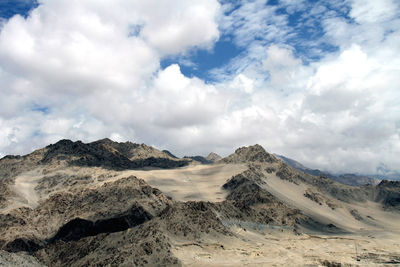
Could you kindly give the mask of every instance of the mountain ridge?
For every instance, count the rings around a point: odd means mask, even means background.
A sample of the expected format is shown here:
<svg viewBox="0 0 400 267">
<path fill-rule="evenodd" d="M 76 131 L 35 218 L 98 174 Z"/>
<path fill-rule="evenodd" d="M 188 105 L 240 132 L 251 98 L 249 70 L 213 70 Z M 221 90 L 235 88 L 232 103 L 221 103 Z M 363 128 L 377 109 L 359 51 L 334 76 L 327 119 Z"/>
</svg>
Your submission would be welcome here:
<svg viewBox="0 0 400 267">
<path fill-rule="evenodd" d="M 73 141 L 65 139 L 46 147 L 47 150 L 41 162 L 44 163 L 54 160 L 67 160 L 68 164 L 82 166 L 100 166 L 112 168 L 127 169 L 149 167 L 171 168 L 184 166 L 188 164 L 188 161 L 174 158 L 165 153 L 154 148 L 143 144 L 135 144 L 130 142 L 120 143 L 112 141 L 109 139 L 103 139 L 86 144 L 80 141 L 73 142 Z"/>
<path fill-rule="evenodd" d="M 360 236 L 374 235 L 380 240 L 379 233 L 395 235 L 400 229 L 396 222 L 400 217 L 400 182 L 383 181 L 376 185 L 352 186 L 344 185 L 323 176 L 314 176 L 293 168 L 258 145 L 238 148 L 231 154 L 213 164 L 195 163 L 184 159 L 185 166 L 169 165 L 164 168 L 153 165 L 129 165 L 133 162 L 181 162 L 166 153 L 145 145 L 128 142 L 118 143 L 105 138 L 88 144 L 64 140 L 20 157 L 5 157 L 0 160 L 0 252 L 6 259 L 0 258 L 0 263 L 14 261 L 37 262 L 45 266 L 80 266 L 85 265 L 138 266 L 161 266 L 204 265 L 210 258 L 215 265 L 222 264 L 216 258 L 224 254 L 225 260 L 251 264 L 257 262 L 254 257 L 249 257 L 256 250 L 263 262 L 280 262 L 276 255 L 286 255 L 288 245 L 293 246 L 290 253 L 298 253 L 295 259 L 284 258 L 291 265 L 299 264 L 297 260 L 301 258 L 305 265 L 339 261 L 337 255 L 320 254 L 307 249 L 308 257 L 304 257 L 305 246 L 295 247 L 305 241 L 322 248 L 322 242 L 331 242 L 325 236 L 334 236 L 341 247 L 348 248 Z M 400 260 L 395 248 L 382 248 L 372 237 L 366 242 L 359 242 L 367 250 L 376 254 L 362 254 L 367 260 L 377 264 L 386 257 L 390 260 Z M 355 263 L 350 250 L 346 250 L 340 260 L 341 265 Z M 18 257 L 22 252 L 31 257 Z M 280 253 L 272 250 L 277 247 L 281 248 Z M 294 240 L 291 245 L 284 240 Z M 209 258 L 201 257 L 208 252 Z M 271 246 L 273 239 L 278 241 Z"/>
</svg>

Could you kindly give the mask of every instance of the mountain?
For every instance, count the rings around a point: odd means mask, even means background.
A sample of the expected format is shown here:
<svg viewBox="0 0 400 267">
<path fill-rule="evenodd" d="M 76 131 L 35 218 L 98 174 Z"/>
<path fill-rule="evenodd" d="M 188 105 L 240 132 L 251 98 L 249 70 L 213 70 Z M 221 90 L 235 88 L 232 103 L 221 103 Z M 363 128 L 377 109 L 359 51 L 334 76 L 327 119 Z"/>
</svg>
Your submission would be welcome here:
<svg viewBox="0 0 400 267">
<path fill-rule="evenodd" d="M 335 175 L 333 179 L 341 183 L 356 186 L 360 186 L 369 184 L 374 185 L 380 184 L 381 180 L 368 176 L 353 174 L 342 174 L 340 175 Z"/>
<path fill-rule="evenodd" d="M 202 156 L 184 156 L 184 159 L 188 159 L 204 164 L 210 164 L 214 162 L 208 160 Z"/>
<path fill-rule="evenodd" d="M 217 154 L 213 152 L 212 152 L 206 157 L 206 161 L 207 160 L 214 163 L 222 159 L 222 157 Z"/>
<path fill-rule="evenodd" d="M 75 142 L 68 140 L 62 140 L 46 147 L 46 152 L 41 162 L 44 163 L 59 161 L 67 162 L 69 165 L 82 166 L 100 166 L 108 168 L 121 169 L 131 169 L 147 167 L 155 167 L 168 168 L 179 167 L 187 165 L 189 161 L 174 158 L 169 155 L 150 146 L 142 144 L 135 144 L 130 142 L 120 143 L 114 142 L 108 139 L 103 139 L 98 141 L 86 144 L 79 141 Z"/>
<path fill-rule="evenodd" d="M 266 151 L 259 145 L 238 148 L 235 152 L 213 164 L 192 164 L 191 160 L 175 158 L 168 153 L 143 144 L 119 143 L 105 139 L 90 143 L 75 142 L 63 140 L 23 156 L 6 156 L 0 160 L 0 266 L 240 266 L 244 265 L 277 266 L 376 266 L 400 263 L 400 224 L 400 182 L 383 181 L 376 185 L 350 186 L 338 183 L 324 176 L 315 176 L 296 169 Z"/>
<path fill-rule="evenodd" d="M 390 169 L 388 166 L 382 163 L 381 162 L 377 168 L 376 173 L 377 174 L 371 175 L 374 177 L 383 180 L 389 180 L 400 181 L 400 172 Z"/>
<path fill-rule="evenodd" d="M 162 150 L 162 152 L 163 152 L 169 156 L 169 157 L 177 159 L 179 157 L 177 157 L 169 151 L 167 150 Z"/>
<path fill-rule="evenodd" d="M 273 155 L 266 152 L 263 147 L 257 144 L 256 145 L 248 147 L 243 147 L 239 148 L 232 154 L 227 157 L 222 159 L 221 161 L 225 163 L 236 163 L 257 162 L 264 162 L 273 163 L 278 161 L 278 159 Z"/>
<path fill-rule="evenodd" d="M 354 186 L 360 186 L 369 184 L 373 185 L 377 185 L 381 180 L 368 176 L 353 174 L 349 174 L 333 175 L 327 172 L 324 172 L 317 169 L 311 169 L 294 160 L 281 155 L 275 155 L 284 161 L 288 165 L 296 169 L 315 176 L 323 176 L 343 184 Z"/>
<path fill-rule="evenodd" d="M 199 162 L 203 164 L 212 164 L 216 162 L 221 159 L 223 158 L 221 157 L 215 153 L 211 152 L 206 158 L 202 156 L 185 156 L 184 159 L 190 159 L 194 161 Z"/>
</svg>

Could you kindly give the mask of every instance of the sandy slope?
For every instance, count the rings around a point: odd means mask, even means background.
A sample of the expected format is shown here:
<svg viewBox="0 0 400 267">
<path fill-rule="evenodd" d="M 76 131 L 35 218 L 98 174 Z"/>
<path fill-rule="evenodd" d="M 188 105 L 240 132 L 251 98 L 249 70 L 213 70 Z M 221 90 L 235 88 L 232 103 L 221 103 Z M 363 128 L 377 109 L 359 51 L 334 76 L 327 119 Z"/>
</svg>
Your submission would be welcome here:
<svg viewBox="0 0 400 267">
<path fill-rule="evenodd" d="M 48 175 L 59 175 L 64 177 L 81 176 L 87 175 L 91 177 L 91 181 L 87 184 L 79 186 L 97 187 L 109 182 L 133 175 L 137 177 L 145 180 L 148 184 L 161 190 L 166 194 L 179 201 L 199 200 L 210 201 L 224 201 L 226 194 L 221 188 L 224 183 L 233 176 L 245 170 L 246 168 L 245 164 L 239 164 L 235 165 L 190 165 L 185 167 L 174 169 L 163 169 L 131 170 L 118 172 L 114 171 L 106 170 L 102 168 L 79 168 L 75 167 L 69 168 L 59 168 Z M 6 213 L 13 209 L 20 207 L 24 207 L 35 208 L 38 204 L 39 200 L 47 198 L 49 194 L 42 192 L 37 192 L 35 188 L 44 176 L 42 167 L 35 170 L 23 173 L 15 178 L 15 182 L 11 189 L 16 193 L 16 197 L 10 199 L 10 204 L 4 209 L 0 211 L 2 213 Z M 68 188 L 56 187 L 52 193 L 60 190 L 65 192 Z"/>
<path fill-rule="evenodd" d="M 182 168 L 174 169 L 142 170 L 126 171 L 122 172 L 120 176 L 133 175 L 144 180 L 150 185 L 159 189 L 176 200 L 181 201 L 187 201 L 191 200 L 200 201 L 209 201 L 214 202 L 223 201 L 226 196 L 226 192 L 221 189 L 221 186 L 229 179 L 233 176 L 244 171 L 246 168 L 246 164 L 216 164 L 214 165 L 190 165 Z"/>
<path fill-rule="evenodd" d="M 334 210 L 326 205 L 321 205 L 305 197 L 304 194 L 308 187 L 303 184 L 297 185 L 288 181 L 283 180 L 273 175 L 269 175 L 266 181 L 267 183 L 266 189 L 279 199 L 289 205 L 299 209 L 305 213 L 319 219 L 321 222 L 332 223 L 342 228 L 349 229 L 358 229 L 364 226 L 352 217 L 345 208 L 337 208 Z"/>
<path fill-rule="evenodd" d="M 31 171 L 23 173 L 15 178 L 15 182 L 11 189 L 16 193 L 16 197 L 10 200 L 12 201 L 2 212 L 6 213 L 11 210 L 20 207 L 25 207 L 34 208 L 38 205 L 39 197 L 35 189 L 38 182 L 43 177 L 42 172 L 42 168 L 38 168 Z"/>
<path fill-rule="evenodd" d="M 308 187 L 303 184 L 297 185 L 288 181 L 283 180 L 272 174 L 268 174 L 265 188 L 279 199 L 287 204 L 300 210 L 321 222 L 327 223 L 331 223 L 347 231 L 356 232 L 363 232 L 363 233 L 379 231 L 383 229 L 389 230 L 400 231 L 400 214 L 396 213 L 383 211 L 379 204 L 371 202 L 359 203 L 347 203 L 324 196 L 339 206 L 334 209 L 331 208 L 325 204 L 321 205 L 304 196 L 304 194 Z M 358 220 L 349 212 L 355 208 L 363 218 L 362 220 Z"/>
</svg>

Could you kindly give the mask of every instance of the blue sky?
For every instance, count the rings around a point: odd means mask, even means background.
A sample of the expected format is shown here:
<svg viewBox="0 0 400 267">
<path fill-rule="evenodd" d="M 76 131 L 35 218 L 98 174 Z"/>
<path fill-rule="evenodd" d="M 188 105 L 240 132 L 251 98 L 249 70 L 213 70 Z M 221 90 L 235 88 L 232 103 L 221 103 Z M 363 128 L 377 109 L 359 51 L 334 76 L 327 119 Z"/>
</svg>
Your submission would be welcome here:
<svg viewBox="0 0 400 267">
<path fill-rule="evenodd" d="M 27 0 L 2 0 L 0 3 L 0 17 L 3 18 L 8 19 L 17 14 L 26 17 L 31 9 L 35 8 L 38 4 L 37 1 Z"/>
<path fill-rule="evenodd" d="M 0 156 L 8 154 L 24 154 L 62 138 L 90 141 L 106 137 L 119 141 L 128 140 L 167 149 L 181 156 L 185 154 L 208 154 L 211 150 L 226 156 L 239 146 L 259 143 L 269 151 L 296 159 L 308 166 L 334 172 L 374 173 L 383 169 L 400 171 L 400 12 L 398 0 L 303 0 L 293 1 L 285 0 L 219 1 L 215 0 L 137 1 L 122 0 L 110 1 L 49 1 L 8 0 L 0 3 L 0 92 Z"/>
<path fill-rule="evenodd" d="M 284 18 L 287 22 L 290 31 L 287 36 L 278 42 L 293 47 L 295 55 L 302 59 L 305 64 L 320 60 L 325 54 L 338 51 L 339 47 L 324 40 L 324 30 L 320 18 L 325 16 L 329 16 L 328 13 L 333 13 L 337 16 L 340 16 L 352 23 L 351 19 L 348 17 L 349 9 L 345 5 L 332 4 L 328 1 L 309 0 L 304 2 L 305 5 L 300 10 L 291 10 L 281 6 L 278 1 L 268 1 L 263 4 L 267 7 L 272 7 L 274 15 Z M 195 49 L 184 56 L 180 55 L 173 57 L 166 58 L 161 61 L 161 66 L 166 67 L 173 63 L 180 64 L 182 73 L 189 77 L 196 76 L 206 80 L 214 81 L 215 77 L 210 72 L 210 70 L 229 64 L 231 59 L 247 52 L 246 49 L 249 43 L 257 42 L 264 46 L 275 43 L 276 39 L 264 35 L 265 29 L 261 28 L 257 31 L 255 31 L 251 37 L 243 43 L 241 39 L 234 41 L 239 38 L 229 31 L 223 32 L 217 42 L 210 49 Z M 229 16 L 243 8 L 243 3 L 237 2 L 235 5 L 224 12 L 224 16 Z M 320 13 L 314 14 L 310 14 L 308 11 L 317 6 L 321 7 Z M 267 25 L 272 22 L 265 18 L 261 21 Z"/>
<path fill-rule="evenodd" d="M 304 64 L 310 64 L 311 62 L 318 61 L 328 53 L 338 52 L 339 48 L 337 45 L 329 43 L 324 37 L 324 30 L 321 24 L 321 18 L 331 16 L 339 16 L 351 23 L 355 23 L 348 15 L 350 8 L 343 3 L 327 1 L 307 0 L 302 7 L 297 10 L 290 9 L 280 5 L 278 1 L 266 1 L 265 7 L 272 7 L 274 15 L 284 18 L 287 22 L 288 34 L 278 43 L 288 45 L 294 49 L 294 53 L 297 57 L 301 58 Z M 188 76 L 196 76 L 206 80 L 214 81 L 214 78 L 210 70 L 229 64 L 231 59 L 247 52 L 245 48 L 251 43 L 257 42 L 264 46 L 275 43 L 277 40 L 264 35 L 264 28 L 260 28 L 259 31 L 255 31 L 251 37 L 244 43 L 240 40 L 235 41 L 236 36 L 229 31 L 223 33 L 211 49 L 195 49 L 184 56 L 170 57 L 162 60 L 161 66 L 166 67 L 173 63 L 180 64 L 182 73 Z M 229 16 L 243 8 L 243 4 L 238 1 L 235 5 L 224 12 L 224 16 Z M 274 22 L 268 21 L 268 18 L 264 18 L 263 22 L 267 25 Z M 314 9 L 319 11 L 311 15 L 309 11 Z"/>
</svg>

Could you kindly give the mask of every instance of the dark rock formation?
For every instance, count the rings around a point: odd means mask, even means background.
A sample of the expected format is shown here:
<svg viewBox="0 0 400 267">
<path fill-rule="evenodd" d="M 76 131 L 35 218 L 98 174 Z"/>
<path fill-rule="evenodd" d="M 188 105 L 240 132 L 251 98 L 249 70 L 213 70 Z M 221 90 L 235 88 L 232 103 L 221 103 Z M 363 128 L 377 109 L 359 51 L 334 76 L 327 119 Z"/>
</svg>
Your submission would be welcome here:
<svg viewBox="0 0 400 267">
<path fill-rule="evenodd" d="M 24 238 L 16 238 L 16 239 L 10 242 L 5 245 L 4 250 L 10 252 L 18 252 L 23 251 L 31 253 L 43 248 L 43 242 L 35 240 L 31 240 Z"/>
<path fill-rule="evenodd" d="M 47 146 L 47 151 L 41 161 L 42 165 L 55 160 L 58 161 L 67 161 L 70 165 L 94 167 L 102 167 L 119 170 L 124 169 L 133 169 L 147 167 L 172 168 L 181 167 L 187 165 L 189 161 L 183 160 L 177 160 L 170 157 L 164 153 L 148 146 L 135 144 L 129 142 L 123 143 L 117 143 L 108 139 L 105 139 L 91 143 L 85 144 L 80 141 L 74 142 L 67 140 L 61 140 L 55 144 Z"/>
<path fill-rule="evenodd" d="M 66 242 L 73 240 L 75 241 L 88 236 L 92 236 L 97 235 L 103 233 L 111 233 L 116 232 L 123 231 L 136 226 L 145 222 L 151 219 L 152 215 L 145 210 L 141 206 L 137 207 L 132 207 L 129 211 L 122 215 L 118 215 L 114 217 L 106 219 L 102 219 L 95 222 L 79 218 L 74 219 L 69 222 L 61 227 L 54 237 L 49 242 L 54 242 L 58 240 L 62 240 Z"/>
<path fill-rule="evenodd" d="M 236 214 L 230 211 L 227 215 L 237 219 L 267 224 L 294 226 L 296 220 L 304 217 L 300 211 L 289 207 L 280 201 L 263 187 L 265 177 L 263 175 L 257 168 L 251 167 L 250 169 L 229 179 L 223 186 L 224 189 L 230 191 L 224 204 L 233 206 L 236 210 Z"/>
</svg>

